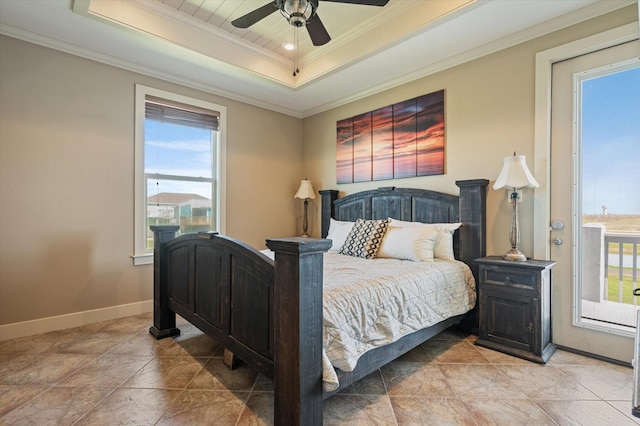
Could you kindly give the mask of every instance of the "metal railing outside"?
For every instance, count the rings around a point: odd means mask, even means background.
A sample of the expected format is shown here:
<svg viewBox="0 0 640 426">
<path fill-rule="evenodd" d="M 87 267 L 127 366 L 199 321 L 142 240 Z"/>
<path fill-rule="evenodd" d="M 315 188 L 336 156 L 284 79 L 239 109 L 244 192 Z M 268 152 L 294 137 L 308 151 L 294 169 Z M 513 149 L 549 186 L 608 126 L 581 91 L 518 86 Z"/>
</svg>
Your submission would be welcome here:
<svg viewBox="0 0 640 426">
<path fill-rule="evenodd" d="M 624 280 L 630 278 L 631 282 L 631 292 L 638 287 L 638 247 L 640 244 L 640 234 L 605 233 L 604 238 L 604 260 L 605 264 L 604 271 L 604 280 L 608 289 L 609 284 L 609 273 L 617 274 L 618 279 L 617 298 L 619 303 L 624 303 Z M 633 305 L 637 305 L 638 301 L 638 297 L 634 294 L 632 300 Z M 604 291 L 604 300 L 608 299 L 608 292 Z"/>
</svg>

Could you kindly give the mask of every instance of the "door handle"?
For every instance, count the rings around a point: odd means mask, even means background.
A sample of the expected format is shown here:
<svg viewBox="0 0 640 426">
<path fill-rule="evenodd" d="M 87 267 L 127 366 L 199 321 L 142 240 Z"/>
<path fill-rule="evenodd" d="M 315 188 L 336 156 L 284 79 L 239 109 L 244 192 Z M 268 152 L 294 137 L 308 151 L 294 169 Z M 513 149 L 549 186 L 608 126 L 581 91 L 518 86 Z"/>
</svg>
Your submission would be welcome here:
<svg viewBox="0 0 640 426">
<path fill-rule="evenodd" d="M 553 243 L 558 246 L 561 245 L 562 245 L 563 241 L 559 237 L 555 237 L 553 240 Z"/>
</svg>

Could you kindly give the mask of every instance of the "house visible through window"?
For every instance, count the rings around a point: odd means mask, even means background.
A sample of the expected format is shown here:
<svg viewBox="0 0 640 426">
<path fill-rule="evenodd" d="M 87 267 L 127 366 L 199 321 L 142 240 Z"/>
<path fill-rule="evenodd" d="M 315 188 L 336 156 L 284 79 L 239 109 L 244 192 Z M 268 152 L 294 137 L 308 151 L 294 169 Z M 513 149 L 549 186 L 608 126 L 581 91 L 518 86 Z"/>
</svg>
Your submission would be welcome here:
<svg viewBox="0 0 640 426">
<path fill-rule="evenodd" d="M 223 224 L 220 205 L 224 200 L 224 190 L 220 181 L 224 150 L 221 135 L 221 123 L 224 112 L 224 107 L 136 85 L 136 96 L 137 104 L 136 131 L 136 250 L 135 254 L 136 264 L 151 263 L 153 247 L 153 234 L 149 227 L 153 225 L 178 225 L 180 234 L 204 231 L 220 231 Z"/>
</svg>

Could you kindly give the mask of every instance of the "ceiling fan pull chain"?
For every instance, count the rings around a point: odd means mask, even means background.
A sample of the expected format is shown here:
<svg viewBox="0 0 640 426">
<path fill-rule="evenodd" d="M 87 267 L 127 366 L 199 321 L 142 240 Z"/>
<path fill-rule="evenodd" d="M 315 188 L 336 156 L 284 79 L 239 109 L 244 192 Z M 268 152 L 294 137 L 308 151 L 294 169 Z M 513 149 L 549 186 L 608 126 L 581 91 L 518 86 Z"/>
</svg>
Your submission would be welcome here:
<svg viewBox="0 0 640 426">
<path fill-rule="evenodd" d="M 295 48 L 294 55 L 294 65 L 295 69 L 293 73 L 294 78 L 295 77 L 299 74 L 298 59 L 298 45 L 299 41 L 298 36 L 298 27 L 294 27 L 294 50 Z"/>
</svg>

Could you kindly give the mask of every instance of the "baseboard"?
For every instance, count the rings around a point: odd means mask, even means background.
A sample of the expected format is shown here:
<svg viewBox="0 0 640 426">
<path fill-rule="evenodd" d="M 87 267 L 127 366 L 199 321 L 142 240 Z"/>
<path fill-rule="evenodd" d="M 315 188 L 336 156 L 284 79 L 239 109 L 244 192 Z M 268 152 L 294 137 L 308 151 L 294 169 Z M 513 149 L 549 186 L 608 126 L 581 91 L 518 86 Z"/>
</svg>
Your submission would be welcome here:
<svg viewBox="0 0 640 426">
<path fill-rule="evenodd" d="M 632 363 L 622 361 L 615 359 L 603 356 L 580 350 L 563 346 L 556 344 L 557 349 L 560 349 L 569 352 L 584 356 L 590 358 L 615 364 L 620 365 L 626 367 L 633 368 Z"/>
<path fill-rule="evenodd" d="M 139 302 L 80 312 L 14 323 L 4 325 L 0 325 L 0 341 L 21 337 L 28 336 L 90 324 L 96 322 L 115 319 L 128 316 L 151 312 L 153 309 L 153 299 Z"/>
</svg>

